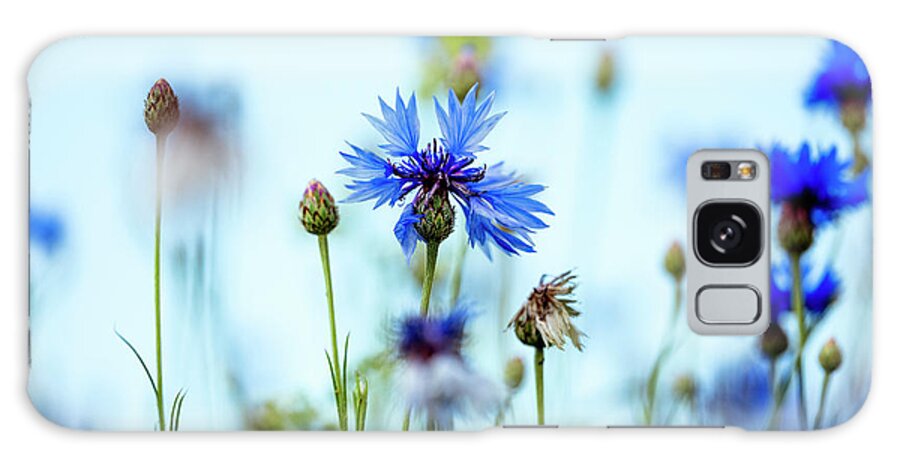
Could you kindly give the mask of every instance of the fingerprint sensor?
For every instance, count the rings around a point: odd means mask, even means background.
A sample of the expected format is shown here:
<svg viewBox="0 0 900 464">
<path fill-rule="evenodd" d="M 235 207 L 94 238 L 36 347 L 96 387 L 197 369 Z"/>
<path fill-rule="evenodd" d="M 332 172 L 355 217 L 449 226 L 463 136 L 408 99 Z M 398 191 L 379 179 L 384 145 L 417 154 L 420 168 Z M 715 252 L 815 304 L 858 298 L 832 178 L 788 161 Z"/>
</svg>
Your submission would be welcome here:
<svg viewBox="0 0 900 464">
<path fill-rule="evenodd" d="M 697 295 L 696 306 L 697 316 L 700 321 L 706 324 L 751 324 L 757 321 L 761 314 L 761 298 L 758 290 L 750 286 L 709 285 L 700 289 Z"/>
</svg>

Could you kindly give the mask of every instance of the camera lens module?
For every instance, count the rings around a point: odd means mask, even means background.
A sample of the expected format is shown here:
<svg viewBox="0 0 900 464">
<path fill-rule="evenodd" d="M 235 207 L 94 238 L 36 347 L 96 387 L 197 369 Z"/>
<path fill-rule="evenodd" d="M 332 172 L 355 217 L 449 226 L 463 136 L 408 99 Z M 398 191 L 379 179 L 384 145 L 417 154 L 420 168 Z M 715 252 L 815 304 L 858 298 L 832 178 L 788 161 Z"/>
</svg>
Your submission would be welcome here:
<svg viewBox="0 0 900 464">
<path fill-rule="evenodd" d="M 708 265 L 745 266 L 752 264 L 758 259 L 762 250 L 762 225 L 761 215 L 757 207 L 747 202 L 716 202 L 703 203 L 698 209 L 695 216 L 694 239 L 695 250 L 699 259 Z"/>
</svg>

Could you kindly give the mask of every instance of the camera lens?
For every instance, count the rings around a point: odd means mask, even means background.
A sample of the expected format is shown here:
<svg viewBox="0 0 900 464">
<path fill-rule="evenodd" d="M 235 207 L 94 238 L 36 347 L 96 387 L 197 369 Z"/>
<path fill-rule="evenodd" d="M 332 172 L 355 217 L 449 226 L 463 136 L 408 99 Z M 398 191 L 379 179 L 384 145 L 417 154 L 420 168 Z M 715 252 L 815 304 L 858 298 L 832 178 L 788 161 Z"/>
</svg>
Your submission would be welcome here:
<svg viewBox="0 0 900 464">
<path fill-rule="evenodd" d="M 750 265 L 758 259 L 762 249 L 762 224 L 761 215 L 755 206 L 746 202 L 710 202 L 701 206 L 695 214 L 694 237 L 695 252 L 702 261 L 709 265 L 726 265 L 733 266 Z"/>
<path fill-rule="evenodd" d="M 727 253 L 728 250 L 732 250 L 740 245 L 742 238 L 742 227 L 739 222 L 740 218 L 736 216 L 734 218 L 721 221 L 716 224 L 710 234 L 714 248 L 721 253 Z"/>
</svg>

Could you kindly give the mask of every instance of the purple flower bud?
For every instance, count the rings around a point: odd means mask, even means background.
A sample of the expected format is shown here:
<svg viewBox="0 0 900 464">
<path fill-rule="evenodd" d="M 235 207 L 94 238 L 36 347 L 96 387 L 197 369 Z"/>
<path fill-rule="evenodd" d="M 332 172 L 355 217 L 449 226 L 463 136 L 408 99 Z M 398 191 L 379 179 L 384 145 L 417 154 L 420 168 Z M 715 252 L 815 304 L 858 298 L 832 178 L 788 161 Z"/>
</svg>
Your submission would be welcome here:
<svg viewBox="0 0 900 464">
<path fill-rule="evenodd" d="M 178 122 L 180 115 L 179 104 L 178 99 L 169 83 L 164 79 L 160 78 L 154 84 L 150 90 L 145 101 L 144 117 L 146 125 L 151 132 L 159 136 L 166 136 L 174 129 Z"/>
</svg>

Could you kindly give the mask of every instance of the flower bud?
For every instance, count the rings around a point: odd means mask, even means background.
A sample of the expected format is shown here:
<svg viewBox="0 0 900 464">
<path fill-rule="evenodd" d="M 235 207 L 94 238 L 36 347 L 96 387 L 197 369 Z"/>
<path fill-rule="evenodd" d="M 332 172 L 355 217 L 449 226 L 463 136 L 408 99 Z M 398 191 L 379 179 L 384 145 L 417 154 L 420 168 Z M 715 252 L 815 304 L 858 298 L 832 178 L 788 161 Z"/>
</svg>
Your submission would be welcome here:
<svg viewBox="0 0 900 464">
<path fill-rule="evenodd" d="M 778 236 L 780 244 L 787 252 L 798 255 L 804 253 L 812 246 L 814 238 L 814 227 L 810 219 L 808 210 L 794 205 L 788 202 L 783 205 L 781 216 L 778 227 Z"/>
<path fill-rule="evenodd" d="M 681 281 L 685 272 L 685 259 L 683 250 L 681 246 L 678 242 L 673 242 L 665 255 L 664 266 L 667 272 L 677 281 Z"/>
<path fill-rule="evenodd" d="M 524 361 L 519 357 L 515 357 L 508 360 L 504 369 L 504 382 L 509 390 L 514 390 L 518 389 L 522 382 L 524 375 Z"/>
<path fill-rule="evenodd" d="M 611 89 L 615 79 L 615 62 L 613 54 L 609 52 L 607 52 L 601 57 L 596 76 L 596 84 L 601 93 L 607 93 Z"/>
<path fill-rule="evenodd" d="M 673 385 L 673 392 L 676 398 L 683 401 L 693 401 L 696 394 L 696 383 L 693 377 L 687 373 L 678 377 Z"/>
<path fill-rule="evenodd" d="M 841 104 L 840 109 L 840 115 L 843 126 L 852 134 L 857 134 L 866 126 L 867 110 L 866 100 L 856 99 L 850 99 Z"/>
<path fill-rule="evenodd" d="M 819 357 L 819 363 L 826 373 L 830 374 L 839 368 L 842 362 L 842 353 L 835 340 L 832 337 L 824 346 L 820 352 Z"/>
<path fill-rule="evenodd" d="M 332 196 L 325 187 L 325 186 L 313 178 L 309 183 L 304 192 L 303 198 L 299 205 L 301 223 L 307 232 L 316 235 L 326 235 L 332 231 L 337 225 L 339 221 L 338 209 Z"/>
<path fill-rule="evenodd" d="M 414 206 L 415 213 L 421 215 L 421 219 L 415 225 L 415 230 L 426 243 L 441 243 L 454 231 L 455 211 L 447 194 L 436 194 L 431 196 L 429 201 L 426 196 L 420 201 L 418 198 Z"/>
<path fill-rule="evenodd" d="M 145 100 L 144 118 L 147 126 L 150 131 L 158 136 L 166 136 L 174 129 L 178 122 L 180 115 L 179 104 L 178 99 L 170 85 L 166 80 L 161 78 L 157 80 L 150 90 Z"/>
<path fill-rule="evenodd" d="M 789 344 L 787 336 L 778 323 L 772 322 L 768 328 L 763 334 L 760 339 L 760 348 L 767 358 L 772 360 L 776 359 L 787 350 Z"/>
</svg>

